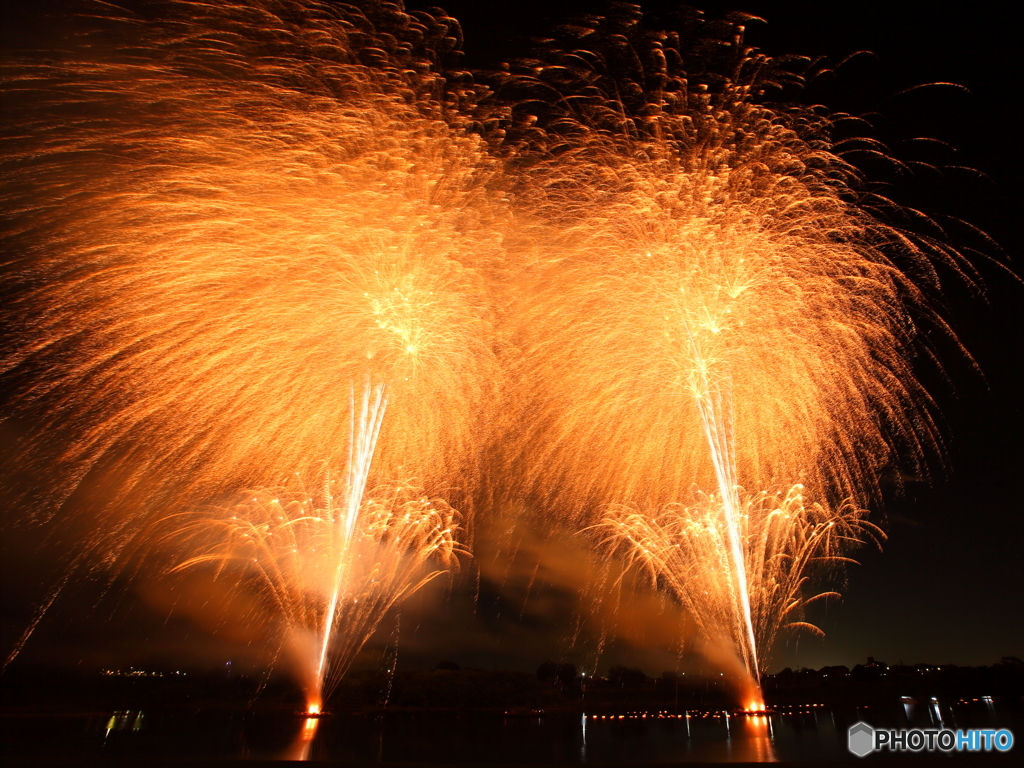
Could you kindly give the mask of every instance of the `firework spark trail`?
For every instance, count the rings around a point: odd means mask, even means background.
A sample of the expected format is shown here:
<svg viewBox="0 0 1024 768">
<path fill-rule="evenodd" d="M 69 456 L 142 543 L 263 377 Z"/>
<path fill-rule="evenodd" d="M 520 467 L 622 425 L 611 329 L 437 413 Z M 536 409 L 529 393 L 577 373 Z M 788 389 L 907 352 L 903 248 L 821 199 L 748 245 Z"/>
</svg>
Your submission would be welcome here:
<svg viewBox="0 0 1024 768">
<path fill-rule="evenodd" d="M 695 481 L 706 487 L 717 484 L 693 380 L 704 367 L 712 391 L 727 384 L 730 405 L 719 409 L 722 419 L 730 412 L 737 476 L 770 487 L 776 478 L 800 478 L 810 488 L 844 494 L 870 484 L 892 454 L 891 429 L 905 442 L 908 462 L 922 455 L 934 433 L 927 410 L 929 400 L 912 375 L 909 347 L 914 336 L 906 303 L 919 293 L 885 257 L 880 229 L 825 189 L 814 189 L 800 180 L 745 167 L 693 173 L 676 160 L 671 144 L 648 144 L 630 151 L 592 134 L 580 153 L 541 169 L 551 175 L 522 191 L 538 211 L 555 222 L 545 248 L 535 247 L 519 306 L 520 338 L 524 352 L 516 378 L 527 396 L 523 411 L 538 413 L 526 440 L 538 489 L 564 491 L 558 499 L 578 511 L 613 497 L 668 503 L 685 496 Z"/>
<path fill-rule="evenodd" d="M 790 601 L 776 600 L 781 562 L 793 564 L 786 583 L 805 586 L 801 568 L 843 561 L 839 553 L 873 532 L 844 498 L 871 496 L 884 469 L 897 459 L 919 471 L 937 443 L 928 397 L 912 371 L 924 327 L 952 336 L 928 304 L 926 290 L 938 288 L 937 262 L 963 278 L 964 265 L 953 250 L 926 237 L 915 237 L 872 217 L 857 174 L 830 139 L 830 119 L 811 109 L 759 107 L 763 92 L 798 75 L 743 46 L 741 18 L 703 27 L 696 17 L 688 26 L 695 39 L 645 30 L 639 9 L 619 9 L 616 14 L 568 25 L 496 84 L 521 99 L 509 135 L 532 160 L 521 164 L 514 192 L 519 218 L 517 250 L 523 274 L 515 312 L 521 356 L 514 362 L 515 385 L 524 393 L 521 413 L 532 417 L 512 466 L 526 468 L 527 485 L 536 498 L 586 523 L 610 503 L 632 512 L 605 518 L 634 552 L 703 623 L 707 637 L 728 636 L 757 684 L 757 647 L 768 651 L 782 617 L 791 625 L 805 602 L 790 590 Z M 798 482 L 801 490 L 787 494 L 778 514 L 763 510 L 768 491 L 747 495 L 740 486 L 773 490 Z M 704 504 L 678 506 L 702 488 Z M 715 599 L 695 599 L 705 583 Z M 677 518 L 660 526 L 668 508 Z M 819 554 L 797 559 L 793 549 Z M 833 527 L 817 527 L 823 514 Z"/>
<path fill-rule="evenodd" d="M 686 331 L 695 363 L 691 384 L 692 394 L 700 414 L 721 501 L 721 516 L 727 535 L 724 543 L 728 556 L 728 567 L 725 571 L 731 582 L 729 593 L 736 604 L 735 614 L 742 622 L 744 630 L 740 632 L 736 646 L 745 666 L 755 680 L 759 679 L 756 637 L 751 615 L 750 588 L 746 571 L 746 562 L 740 527 L 740 504 L 735 472 L 735 450 L 732 439 L 731 422 L 724 417 L 730 404 L 722 391 L 722 383 L 712 378 L 707 361 L 703 359 L 693 334 L 687 326 Z"/>
<path fill-rule="evenodd" d="M 2 364 L 8 411 L 27 418 L 13 455 L 37 509 L 54 510 L 53 500 L 77 493 L 70 507 L 98 509 L 97 548 L 115 552 L 141 523 L 129 509 L 164 510 L 271 483 L 279 471 L 311 472 L 320 462 L 345 467 L 349 424 L 346 389 L 369 377 L 388 386 L 389 407 L 374 465 L 383 477 L 410 477 L 435 490 L 472 487 L 497 370 L 492 349 L 489 275 L 500 248 L 499 207 L 486 187 L 496 165 L 461 124 L 431 60 L 456 44 L 452 23 L 372 4 L 364 12 L 296 0 L 252 0 L 226 5 L 171 1 L 145 4 L 138 17 L 87 1 L 64 51 L 45 57 L 12 57 L 5 66 L 4 163 L 4 319 L 10 331 Z"/>
<path fill-rule="evenodd" d="M 334 589 L 330 594 L 320 645 L 319 658 L 317 666 L 317 680 L 323 680 L 330 648 L 337 610 L 343 587 L 347 583 L 356 528 L 370 469 L 387 403 L 382 385 L 378 385 L 372 393 L 368 384 L 364 387 L 357 420 L 357 412 L 354 390 L 350 402 L 351 421 L 350 425 L 349 452 L 345 490 L 345 513 L 335 524 L 342 528 L 341 545 L 342 556 L 338 557 L 333 578 Z M 325 479 L 324 494 L 330 499 L 330 480 L 328 475 Z"/>
<path fill-rule="evenodd" d="M 886 287 L 881 278 L 855 279 L 873 268 L 855 251 L 757 230 L 744 204 L 722 203 L 712 224 L 680 211 L 680 225 L 651 216 L 650 200 L 637 197 L 636 231 L 662 229 L 672 240 L 660 244 L 661 260 L 646 255 L 655 247 L 643 237 L 639 244 L 615 233 L 602 251 L 586 248 L 562 281 L 562 268 L 544 271 L 544 290 L 527 298 L 530 316 L 554 318 L 537 339 L 526 380 L 548 385 L 531 404 L 543 414 L 530 446 L 539 446 L 542 484 L 566 482 L 570 504 L 621 499 L 651 511 L 690 495 L 690 487 L 718 488 L 716 507 L 730 582 L 729 614 L 714 613 L 732 638 L 753 677 L 757 677 L 756 647 L 767 648 L 754 627 L 758 589 L 747 580 L 746 543 L 739 531 L 742 510 L 737 498 L 740 477 L 770 488 L 784 477 L 806 479 L 818 499 L 832 492 L 831 472 L 853 485 L 858 468 L 843 461 L 842 449 L 870 446 L 887 451 L 871 398 L 883 396 L 887 408 L 909 389 L 889 389 L 894 372 L 877 369 L 872 339 L 879 339 L 905 374 L 909 363 L 888 345 L 896 338 L 864 286 Z M 629 209 L 608 215 L 608 222 L 629 222 Z M 690 570 L 687 575 L 698 581 L 717 578 Z M 842 290 L 846 278 L 859 288 L 852 295 Z M 672 181 L 685 186 L 693 177 L 682 173 Z M 603 225 L 591 221 L 588 239 Z M 880 264 L 874 274 L 884 277 L 888 269 Z M 886 460 L 866 454 L 858 460 Z"/>
</svg>

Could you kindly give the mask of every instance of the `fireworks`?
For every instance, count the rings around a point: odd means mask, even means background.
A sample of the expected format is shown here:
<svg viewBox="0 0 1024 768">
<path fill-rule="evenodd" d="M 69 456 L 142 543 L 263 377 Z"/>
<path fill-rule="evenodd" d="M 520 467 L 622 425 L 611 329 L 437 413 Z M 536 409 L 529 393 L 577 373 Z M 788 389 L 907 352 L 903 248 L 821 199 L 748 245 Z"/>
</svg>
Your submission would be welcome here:
<svg viewBox="0 0 1024 768">
<path fill-rule="evenodd" d="M 311 494 L 300 486 L 246 492 L 244 501 L 208 515 L 185 514 L 166 518 L 156 528 L 170 530 L 160 538 L 161 549 L 183 553 L 172 573 L 202 568 L 211 569 L 213 577 L 257 598 L 253 622 L 276 622 L 283 653 L 306 691 L 308 712 L 317 712 L 388 610 L 399 601 L 456 564 L 458 516 L 444 501 L 427 497 L 421 489 L 409 486 L 375 488 L 360 502 L 362 495 L 351 477 L 340 483 L 325 472 L 320 489 Z M 442 567 L 425 572 L 427 561 L 438 562 Z"/>
<path fill-rule="evenodd" d="M 553 154 L 524 169 L 518 194 L 527 231 L 518 326 L 523 353 L 516 372 L 530 426 L 524 451 L 538 492 L 582 513 L 612 501 L 654 508 L 688 497 L 691 487 L 780 487 L 799 480 L 814 495 L 842 498 L 871 489 L 899 443 L 903 460 L 918 466 L 936 439 L 927 397 L 912 372 L 916 312 L 927 326 L 933 319 L 922 292 L 893 261 L 892 254 L 927 275 L 929 242 L 916 242 L 852 206 L 853 169 L 828 150 L 823 123 L 812 114 L 781 114 L 753 104 L 754 83 L 726 81 L 715 96 L 667 70 L 677 89 L 653 93 L 611 132 L 610 96 L 574 97 L 546 139 Z M 631 89 L 583 71 L 582 83 L 624 92 Z"/>
<path fill-rule="evenodd" d="M 918 468 L 937 443 L 927 396 L 912 372 L 919 326 L 945 328 L 927 307 L 924 284 L 911 280 L 907 271 L 930 276 L 933 257 L 959 268 L 955 253 L 926 239 L 916 239 L 869 216 L 854 192 L 858 176 L 828 141 L 829 122 L 809 109 L 774 110 L 757 105 L 755 97 L 795 74 L 742 46 L 742 21 L 703 28 L 692 18 L 693 40 L 645 30 L 637 9 L 563 29 L 509 81 L 537 116 L 517 137 L 534 155 L 515 191 L 522 214 L 522 283 L 517 305 L 522 353 L 515 371 L 529 428 L 515 462 L 525 467 L 535 495 L 585 521 L 613 505 L 603 527 L 631 545 L 626 556 L 642 563 L 695 617 L 708 638 L 728 638 L 754 681 L 758 679 L 758 646 L 766 648 L 804 602 L 800 595 L 808 566 L 832 561 L 873 530 L 848 499 L 868 497 L 899 446 L 900 460 Z M 763 490 L 789 486 L 801 483 L 781 500 Z M 683 504 L 697 489 L 700 504 Z"/>
<path fill-rule="evenodd" d="M 390 605 L 421 583 L 419 567 L 432 554 L 451 564 L 455 513 L 435 496 L 470 498 L 498 373 L 492 348 L 490 278 L 499 240 L 496 199 L 486 188 L 495 166 L 446 96 L 432 59 L 450 46 L 449 27 L 427 15 L 407 16 L 384 6 L 334 9 L 316 3 L 269 0 L 226 5 L 173 0 L 144 7 L 138 17 L 106 5 L 84 3 L 67 50 L 56 56 L 14 58 L 5 69 L 4 251 L 8 272 L 3 313 L 11 332 L 2 367 L 11 408 L 33 420 L 14 447 L 22 500 L 47 520 L 60 508 L 77 513 L 84 563 L 119 571 L 160 561 L 169 549 L 191 570 L 201 565 L 262 594 L 263 622 L 284 622 L 290 645 L 306 643 L 300 677 L 312 701 L 341 673 Z M 194 517 L 244 488 L 271 487 L 282 473 L 319 477 L 327 467 L 340 475 L 314 494 L 258 491 L 230 516 Z M 418 487 L 383 488 L 364 500 L 364 487 L 414 476 Z"/>
<path fill-rule="evenodd" d="M 821 634 L 820 629 L 800 620 L 803 608 L 815 600 L 837 595 L 831 591 L 808 597 L 805 590 L 812 575 L 843 561 L 850 545 L 883 535 L 877 527 L 863 519 L 864 511 L 847 504 L 834 512 L 818 504 L 805 504 L 802 486 L 794 486 L 785 494 L 748 494 L 734 487 L 738 504 L 737 522 L 745 584 L 741 590 L 734 562 L 729 517 L 720 496 L 699 493 L 693 505 L 673 504 L 652 513 L 625 506 L 611 506 L 598 528 L 607 534 L 606 544 L 615 552 L 622 552 L 628 565 L 639 567 L 686 608 L 706 637 L 737 649 L 748 670 L 757 670 L 757 649 L 770 649 L 782 627 L 800 627 Z M 747 609 L 755 645 L 751 645 L 747 630 Z"/>
<path fill-rule="evenodd" d="M 108 526 L 131 528 L 130 508 L 166 509 L 273 482 L 274 473 L 345 465 L 349 388 L 368 377 L 387 384 L 390 403 L 375 464 L 383 477 L 415 477 L 432 489 L 471 485 L 494 372 L 487 266 L 497 253 L 491 200 L 483 186 L 492 170 L 478 140 L 442 119 L 446 106 L 435 98 L 439 79 L 417 64 L 422 53 L 392 36 L 371 57 L 372 23 L 352 10 L 345 16 L 302 2 L 255 2 L 231 7 L 172 1 L 158 6 L 159 19 L 110 18 L 110 7 L 59 64 L 32 60 L 9 67 L 4 205 L 9 214 L 4 247 L 11 270 L 3 310 L 14 332 L 4 364 L 15 406 L 35 419 L 20 447 L 19 465 L 48 503 L 77 489 L 79 506 L 94 487 Z M 441 34 L 406 18 L 406 37 Z M 99 59 L 84 53 L 91 46 L 114 49 Z M 358 56 L 380 59 L 368 67 Z"/>
<path fill-rule="evenodd" d="M 23 475 L 20 496 L 50 514 L 63 503 L 96 514 L 85 543 L 115 569 L 140 550 L 170 553 L 173 573 L 207 569 L 239 590 L 255 590 L 262 615 L 273 615 L 313 706 L 318 707 L 390 606 L 440 572 L 423 570 L 429 558 L 453 566 L 461 517 L 439 497 L 470 503 L 492 449 L 495 490 L 521 484 L 531 503 L 591 529 L 681 603 L 708 638 L 729 640 L 756 682 L 759 655 L 785 626 L 799 626 L 808 577 L 878 531 L 860 508 L 895 457 L 919 470 L 937 443 L 928 396 L 913 375 L 922 326 L 949 333 L 926 302 L 936 261 L 963 268 L 949 247 L 880 223 L 857 191 L 859 176 L 830 143 L 830 119 L 809 108 L 762 106 L 765 90 L 799 80 L 794 70 L 744 48 L 738 15 L 714 27 L 689 18 L 689 38 L 647 30 L 632 6 L 558 31 L 534 59 L 491 76 L 492 95 L 442 64 L 458 37 L 454 21 L 367 2 L 365 11 L 298 0 L 252 0 L 228 5 L 169 0 L 144 19 L 96 5 L 60 57 L 15 59 L 5 68 L 4 252 L 9 275 L 2 314 L 11 329 L 1 371 L 13 410 L 32 416 L 12 458 Z M 312 494 L 297 483 L 271 490 L 281 471 L 316 480 Z M 258 488 L 231 508 L 221 503 L 241 488 Z"/>
</svg>

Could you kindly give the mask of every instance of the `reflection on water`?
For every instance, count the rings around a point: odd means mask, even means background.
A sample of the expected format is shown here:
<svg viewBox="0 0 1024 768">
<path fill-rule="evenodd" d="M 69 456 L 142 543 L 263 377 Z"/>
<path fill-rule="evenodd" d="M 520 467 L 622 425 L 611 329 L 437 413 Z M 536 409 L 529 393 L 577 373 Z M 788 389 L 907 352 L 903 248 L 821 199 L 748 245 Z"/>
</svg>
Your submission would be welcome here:
<svg viewBox="0 0 1024 768">
<path fill-rule="evenodd" d="M 580 739 L 584 746 L 580 762 L 610 763 L 631 761 L 630 755 L 641 755 L 650 760 L 702 760 L 752 762 L 775 762 L 772 721 L 770 715 L 736 714 L 726 711 L 695 711 L 673 712 L 661 710 L 605 714 L 583 715 Z"/>
<path fill-rule="evenodd" d="M 446 764 L 597 764 L 715 762 L 769 762 L 795 760 L 841 760 L 851 757 L 846 747 L 846 730 L 859 720 L 883 728 L 1008 728 L 1017 733 L 1024 732 L 1021 702 L 1009 700 L 943 700 L 905 697 L 886 706 L 831 708 L 819 704 L 787 705 L 765 714 L 690 711 L 566 712 L 338 712 L 327 718 L 297 717 L 289 712 L 228 710 L 208 711 L 119 710 L 105 715 L 41 716 L 3 716 L 0 755 L 79 759 L 102 756 L 119 758 L 328 760 L 342 764 L 393 763 Z"/>
<path fill-rule="evenodd" d="M 289 747 L 282 755 L 281 760 L 306 761 L 309 759 L 311 746 L 316 735 L 320 719 L 316 717 L 306 717 L 302 719 L 302 724 L 295 738 Z"/>
<path fill-rule="evenodd" d="M 770 715 L 753 715 L 739 718 L 738 729 L 740 733 L 739 739 L 744 753 L 731 758 L 738 761 L 755 762 L 777 762 L 773 747 L 773 733 Z"/>
<path fill-rule="evenodd" d="M 106 724 L 106 731 L 104 735 L 104 742 L 112 731 L 121 731 L 128 730 L 137 731 L 141 730 L 143 726 L 144 714 L 141 710 L 136 711 L 128 710 L 118 710 L 112 714 Z"/>
</svg>

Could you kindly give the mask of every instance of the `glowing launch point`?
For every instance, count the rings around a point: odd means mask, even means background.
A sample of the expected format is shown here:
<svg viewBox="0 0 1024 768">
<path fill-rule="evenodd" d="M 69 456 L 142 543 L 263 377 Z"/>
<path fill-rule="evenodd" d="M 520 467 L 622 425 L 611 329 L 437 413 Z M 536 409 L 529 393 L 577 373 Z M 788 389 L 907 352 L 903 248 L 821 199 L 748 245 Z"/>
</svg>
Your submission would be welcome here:
<svg viewBox="0 0 1024 768">
<path fill-rule="evenodd" d="M 327 711 L 323 711 L 321 703 L 314 702 L 309 704 L 304 712 L 297 712 L 296 715 L 306 718 L 316 719 L 329 716 L 331 713 Z"/>
<path fill-rule="evenodd" d="M 739 710 L 735 713 L 740 716 L 757 717 L 765 716 L 774 712 L 774 711 L 768 708 L 763 701 L 752 701 L 745 704 L 743 709 Z"/>
</svg>

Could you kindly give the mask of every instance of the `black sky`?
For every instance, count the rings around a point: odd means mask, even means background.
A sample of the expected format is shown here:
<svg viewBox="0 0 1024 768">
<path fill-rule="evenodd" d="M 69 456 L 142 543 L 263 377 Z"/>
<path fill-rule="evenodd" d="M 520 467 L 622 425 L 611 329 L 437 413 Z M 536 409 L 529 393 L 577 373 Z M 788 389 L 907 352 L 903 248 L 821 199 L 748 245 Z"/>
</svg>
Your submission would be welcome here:
<svg viewBox="0 0 1024 768">
<path fill-rule="evenodd" d="M 929 373 L 944 426 L 948 460 L 929 482 L 911 482 L 877 511 L 890 538 L 881 552 L 861 551 L 862 565 L 850 570 L 843 600 L 811 615 L 827 633 L 823 641 L 805 636 L 781 647 L 772 668 L 857 663 L 869 655 L 886 661 L 989 664 L 1006 655 L 1024 657 L 1024 634 L 1020 620 L 1024 533 L 1021 353 L 1024 348 L 1024 287 L 983 256 L 970 256 L 986 284 L 983 298 L 950 280 L 942 296 L 951 325 L 975 359 L 980 373 L 954 353 L 945 360 L 948 381 Z M 890 196 L 947 223 L 955 246 L 978 249 L 1021 274 L 1024 255 L 1021 138 L 1023 134 L 1019 21 L 1003 3 L 862 0 L 858 3 L 749 1 L 691 3 L 713 17 L 729 9 L 746 10 L 768 21 L 749 25 L 747 41 L 769 54 L 805 54 L 837 61 L 861 49 L 874 53 L 851 62 L 837 76 L 808 90 L 807 97 L 836 110 L 868 115 L 895 157 L 976 168 L 982 175 L 961 171 L 891 178 Z M 478 665 L 533 669 L 546 658 L 583 659 L 580 650 L 569 648 L 560 610 L 573 604 L 555 585 L 535 598 L 545 605 L 496 619 L 502 597 L 485 594 L 476 608 L 459 597 L 412 606 L 400 632 L 409 665 L 451 658 Z M 168 624 L 130 594 L 96 612 L 90 607 L 95 591 L 86 587 L 57 602 L 25 653 L 30 658 L 86 659 L 85 664 L 169 660 L 187 637 L 186 661 L 212 658 L 225 651 L 188 624 Z M 463 24 L 467 66 L 486 68 L 525 51 L 526 39 L 575 12 L 598 10 L 604 3 L 543 0 L 465 0 L 445 3 L 415 1 L 409 8 L 443 7 Z M 21 530 L 4 534 L 4 641 L 14 637 L 68 554 L 58 548 L 38 550 L 40 533 Z M 1002 249 L 986 244 L 947 217 L 963 219 L 991 235 Z M 908 140 L 924 136 L 948 142 L 955 150 L 924 150 Z M 967 88 L 938 87 L 897 95 L 909 87 L 936 82 L 954 82 Z M 661 655 L 639 651 L 627 657 L 639 664 L 662 662 Z"/>
</svg>

